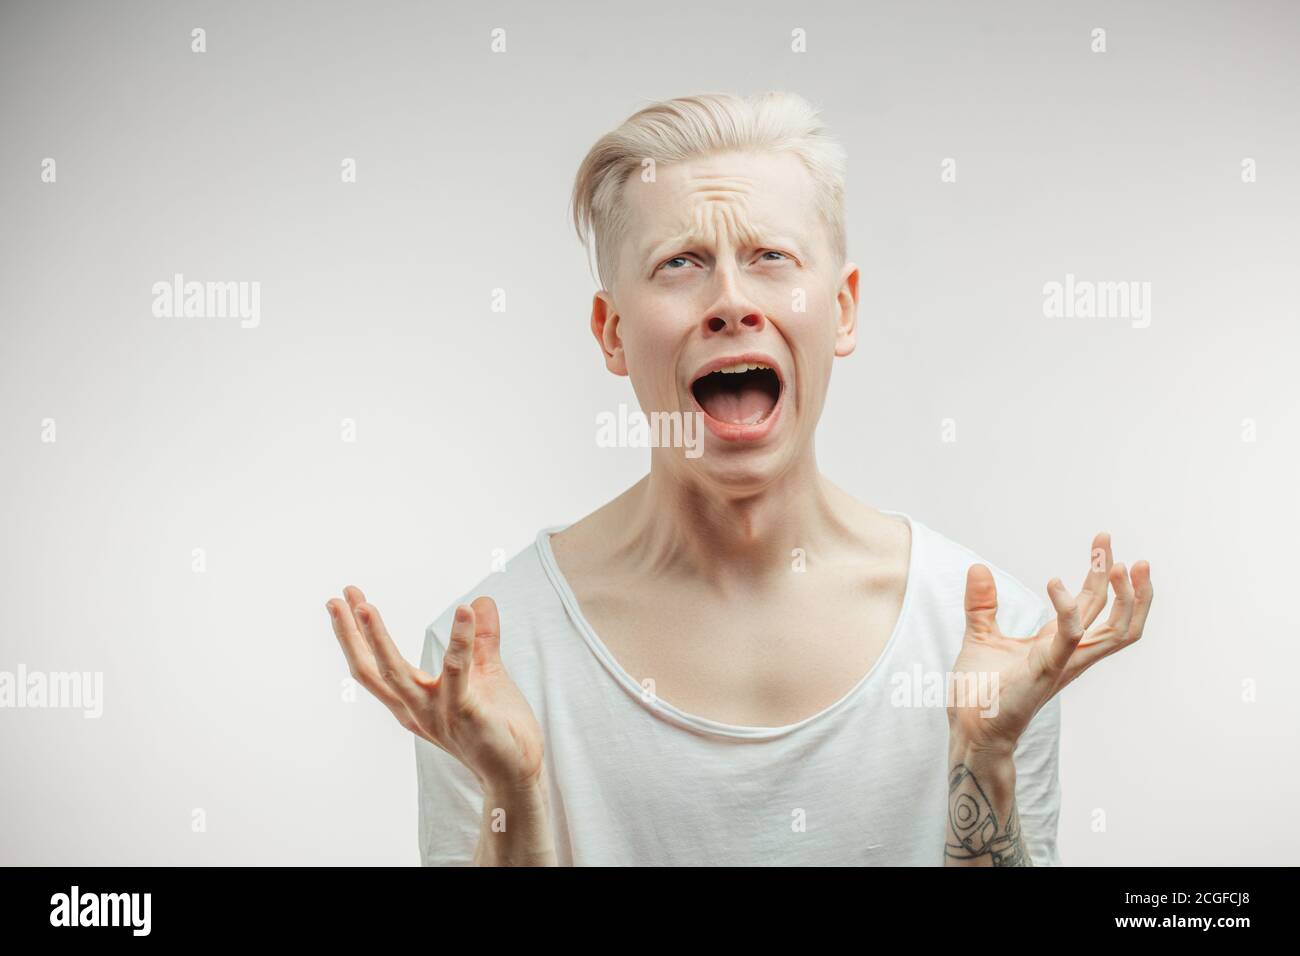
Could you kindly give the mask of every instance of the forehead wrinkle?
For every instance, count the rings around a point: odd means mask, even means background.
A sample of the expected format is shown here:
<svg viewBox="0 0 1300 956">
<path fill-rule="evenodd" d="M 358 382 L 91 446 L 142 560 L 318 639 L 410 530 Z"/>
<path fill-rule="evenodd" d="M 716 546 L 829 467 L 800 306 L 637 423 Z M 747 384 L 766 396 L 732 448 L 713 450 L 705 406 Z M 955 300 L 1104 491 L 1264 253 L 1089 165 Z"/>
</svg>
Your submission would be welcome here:
<svg viewBox="0 0 1300 956">
<path fill-rule="evenodd" d="M 680 184 L 677 202 L 684 207 L 677 218 L 678 232 L 661 238 L 654 235 L 641 247 L 639 259 L 644 260 L 683 247 L 709 241 L 716 230 L 712 228 L 718 219 L 725 222 L 740 241 L 752 245 L 761 245 L 767 239 L 749 217 L 756 180 L 752 177 L 723 175 L 701 175 Z M 811 251 L 808 237 L 801 227 L 786 235 L 770 237 L 772 241 L 795 244 L 806 261 Z"/>
<path fill-rule="evenodd" d="M 755 181 L 752 177 L 734 176 L 700 176 L 693 179 L 685 187 L 696 192 L 706 192 L 715 191 L 721 193 L 750 193 Z"/>
<path fill-rule="evenodd" d="M 756 244 L 760 241 L 759 232 L 751 223 L 747 204 L 711 203 L 708 208 L 711 213 L 711 224 L 716 228 L 719 221 L 726 224 L 728 233 L 742 243 Z"/>
<path fill-rule="evenodd" d="M 678 234 L 662 243 L 653 243 L 652 249 L 664 245 L 675 247 L 710 241 L 721 233 L 733 236 L 741 243 L 757 244 L 761 243 L 761 235 L 749 219 L 747 197 L 732 195 L 729 199 L 741 198 L 740 203 L 715 198 L 714 193 L 693 197 L 690 225 Z"/>
</svg>

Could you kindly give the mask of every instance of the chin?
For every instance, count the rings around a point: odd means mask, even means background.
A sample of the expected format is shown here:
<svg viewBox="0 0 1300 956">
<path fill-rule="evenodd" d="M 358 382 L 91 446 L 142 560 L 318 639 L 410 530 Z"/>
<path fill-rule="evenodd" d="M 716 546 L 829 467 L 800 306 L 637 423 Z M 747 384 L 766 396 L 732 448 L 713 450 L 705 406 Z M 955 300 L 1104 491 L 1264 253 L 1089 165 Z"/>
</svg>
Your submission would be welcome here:
<svg viewBox="0 0 1300 956">
<path fill-rule="evenodd" d="M 705 437 L 703 454 L 699 458 L 686 462 L 692 475 L 712 488 L 740 496 L 761 492 L 787 473 L 792 457 L 783 453 L 782 448 L 773 443 L 763 447 L 747 446 L 738 447 L 735 443 L 724 442 L 710 434 Z"/>
</svg>

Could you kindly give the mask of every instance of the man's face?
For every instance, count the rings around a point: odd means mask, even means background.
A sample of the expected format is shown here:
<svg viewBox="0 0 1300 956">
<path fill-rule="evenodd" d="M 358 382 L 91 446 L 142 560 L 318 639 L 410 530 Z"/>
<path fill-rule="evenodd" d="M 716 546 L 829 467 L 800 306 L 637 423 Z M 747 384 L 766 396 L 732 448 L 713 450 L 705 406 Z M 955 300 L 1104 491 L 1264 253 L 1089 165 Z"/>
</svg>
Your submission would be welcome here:
<svg viewBox="0 0 1300 956">
<path fill-rule="evenodd" d="M 829 233 L 814 204 L 814 185 L 801 160 L 789 153 L 729 153 L 657 167 L 654 183 L 634 174 L 624 187 L 629 223 L 611 289 L 596 293 L 591 324 L 612 372 L 629 375 L 643 412 L 704 412 L 706 428 L 702 457 L 688 458 L 681 449 L 659 448 L 653 452 L 669 469 L 690 468 L 693 475 L 733 490 L 757 490 L 778 477 L 812 449 L 813 434 L 823 406 L 834 356 L 848 355 L 854 348 L 858 269 L 834 260 Z M 719 372 L 716 368 L 741 364 L 765 364 L 769 369 Z"/>
</svg>

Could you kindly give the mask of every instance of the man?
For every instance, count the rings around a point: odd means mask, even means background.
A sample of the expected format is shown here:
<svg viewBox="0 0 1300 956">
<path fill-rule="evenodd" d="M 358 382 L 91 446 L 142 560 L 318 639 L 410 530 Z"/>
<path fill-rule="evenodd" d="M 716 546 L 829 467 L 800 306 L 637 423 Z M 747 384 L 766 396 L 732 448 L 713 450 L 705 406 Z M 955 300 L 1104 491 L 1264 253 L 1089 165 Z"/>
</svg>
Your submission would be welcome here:
<svg viewBox="0 0 1300 956">
<path fill-rule="evenodd" d="M 327 606 L 352 671 L 417 738 L 422 863 L 547 865 L 774 864 L 1053 865 L 1057 856 L 1059 691 L 1084 668 L 1140 637 L 1151 600 L 1149 564 L 1113 564 L 1108 535 L 1095 537 L 1083 589 L 1073 596 L 1055 579 L 1047 586 L 1054 611 L 1016 580 L 908 515 L 862 505 L 819 473 L 813 442 L 834 359 L 854 351 L 859 272 L 845 257 L 842 154 L 805 100 L 769 93 L 749 100 L 722 95 L 687 97 L 644 108 L 592 147 L 573 189 L 575 223 L 583 240 L 593 231 L 602 289 L 594 295 L 591 328 L 609 372 L 629 377 L 643 411 L 691 414 L 704 424 L 702 455 L 663 445 L 653 448 L 648 476 L 577 523 L 550 528 L 429 626 L 420 669 L 401 659 L 376 610 L 354 586 Z M 1109 620 L 1082 637 L 1107 604 L 1108 583 L 1117 596 Z"/>
</svg>

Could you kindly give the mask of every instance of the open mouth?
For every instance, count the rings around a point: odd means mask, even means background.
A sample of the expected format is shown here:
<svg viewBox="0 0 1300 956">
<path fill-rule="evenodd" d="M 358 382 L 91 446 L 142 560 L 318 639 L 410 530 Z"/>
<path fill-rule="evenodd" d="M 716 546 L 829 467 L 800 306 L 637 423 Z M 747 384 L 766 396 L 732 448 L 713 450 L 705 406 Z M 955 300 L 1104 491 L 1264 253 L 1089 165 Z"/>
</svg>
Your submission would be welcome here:
<svg viewBox="0 0 1300 956">
<path fill-rule="evenodd" d="M 692 383 L 691 389 L 701 408 L 712 418 L 720 422 L 737 425 L 755 425 L 765 421 L 777 405 L 781 391 L 781 381 L 774 369 L 763 363 L 741 362 L 717 370 L 700 377 Z"/>
</svg>

